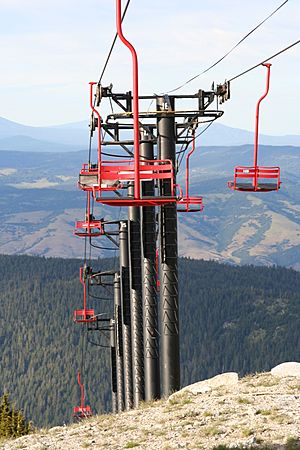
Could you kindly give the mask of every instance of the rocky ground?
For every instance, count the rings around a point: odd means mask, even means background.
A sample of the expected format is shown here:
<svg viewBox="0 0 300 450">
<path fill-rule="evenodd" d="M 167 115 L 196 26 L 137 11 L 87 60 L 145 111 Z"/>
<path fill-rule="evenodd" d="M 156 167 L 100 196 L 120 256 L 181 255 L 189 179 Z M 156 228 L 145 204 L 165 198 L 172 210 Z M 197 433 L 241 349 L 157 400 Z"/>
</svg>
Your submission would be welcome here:
<svg viewBox="0 0 300 450">
<path fill-rule="evenodd" d="M 31 435 L 12 440 L 8 440 L 0 444 L 0 450 L 32 449 L 36 450 L 57 449 L 69 450 L 82 449 L 110 449 L 115 450 L 133 448 L 157 450 L 187 449 L 212 449 L 218 447 L 223 450 L 227 447 L 232 449 L 241 448 L 300 450 L 300 375 L 288 376 L 273 372 L 248 376 L 238 380 L 237 374 L 232 373 L 220 375 L 209 380 L 192 385 L 174 394 L 168 399 L 142 404 L 139 409 L 115 415 L 96 416 L 80 423 L 65 427 L 57 427 L 46 430 L 40 430 Z"/>
</svg>

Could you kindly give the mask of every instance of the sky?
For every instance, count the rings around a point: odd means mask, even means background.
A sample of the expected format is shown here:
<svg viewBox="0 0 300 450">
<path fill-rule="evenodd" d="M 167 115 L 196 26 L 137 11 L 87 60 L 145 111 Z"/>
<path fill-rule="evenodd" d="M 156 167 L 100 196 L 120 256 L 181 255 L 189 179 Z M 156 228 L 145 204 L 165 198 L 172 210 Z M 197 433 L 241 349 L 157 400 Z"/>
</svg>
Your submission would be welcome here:
<svg viewBox="0 0 300 450">
<path fill-rule="evenodd" d="M 0 91 L 0 116 L 26 125 L 41 126 L 88 120 L 89 114 L 88 96 L 89 82 L 98 80 L 115 32 L 115 0 L 0 0 L 0 52 L 1 56 Z M 134 45 L 138 53 L 140 93 L 144 95 L 165 92 L 176 87 L 209 66 L 222 56 L 246 34 L 283 2 L 283 0 L 131 0 L 123 26 L 124 34 Z M 289 0 L 286 5 L 221 63 L 213 69 L 180 90 L 179 94 L 193 94 L 199 89 L 210 90 L 212 82 L 221 83 L 289 45 L 300 38 L 300 0 Z M 300 92 L 298 88 L 300 68 L 300 44 L 272 61 L 270 93 L 261 108 L 261 133 L 275 135 L 300 134 L 298 107 Z M 232 127 L 253 130 L 256 102 L 265 89 L 265 69 L 260 67 L 231 83 L 231 99 L 224 106 L 224 115 L 219 122 Z M 113 84 L 115 92 L 131 90 L 131 57 L 127 50 L 118 40 L 103 79 L 103 85 Z"/>
</svg>

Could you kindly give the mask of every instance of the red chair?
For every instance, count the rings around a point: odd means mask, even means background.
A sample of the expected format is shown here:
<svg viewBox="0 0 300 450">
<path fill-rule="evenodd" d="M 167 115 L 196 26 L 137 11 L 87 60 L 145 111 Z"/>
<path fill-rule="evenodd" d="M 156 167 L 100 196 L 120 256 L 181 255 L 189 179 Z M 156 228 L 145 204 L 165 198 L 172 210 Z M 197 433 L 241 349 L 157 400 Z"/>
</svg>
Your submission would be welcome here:
<svg viewBox="0 0 300 450">
<path fill-rule="evenodd" d="M 84 386 L 81 382 L 80 371 L 78 371 L 77 380 L 80 388 L 81 396 L 81 402 L 80 406 L 75 406 L 73 409 L 73 417 L 78 420 L 81 420 L 85 418 L 91 417 L 92 415 L 91 407 L 84 404 L 85 397 L 84 390 Z"/>
<path fill-rule="evenodd" d="M 129 160 L 106 161 L 102 159 L 101 126 L 101 117 L 94 105 L 93 87 L 96 83 L 90 81 L 90 106 L 93 112 L 97 117 L 98 132 L 97 134 L 98 144 L 97 148 L 98 152 L 97 164 L 84 164 L 79 176 L 79 187 L 84 190 L 92 192 L 95 199 L 98 202 L 112 206 L 152 206 L 173 203 L 177 201 L 175 193 L 173 163 L 169 160 L 157 160 L 144 162 L 140 160 L 139 137 L 139 107 L 138 84 L 138 62 L 136 52 L 134 48 L 123 35 L 122 29 L 121 8 L 121 0 L 117 0 L 117 32 L 119 37 L 124 44 L 131 52 L 133 68 L 133 87 L 132 91 L 133 101 L 134 155 L 133 160 Z M 165 180 L 170 182 L 170 195 L 166 196 L 159 196 L 155 195 L 147 197 L 141 195 L 141 182 L 148 180 Z M 108 191 L 117 191 L 128 188 L 128 182 L 133 182 L 134 190 L 134 194 L 132 197 L 118 194 L 118 196 L 110 197 L 106 195 Z"/>
<path fill-rule="evenodd" d="M 93 215 L 91 211 L 90 198 L 92 192 L 87 192 L 87 204 L 85 216 L 85 220 L 76 222 L 75 227 L 74 235 L 81 237 L 96 237 L 104 235 L 104 228 L 102 220 L 96 220 Z"/>
<path fill-rule="evenodd" d="M 270 79 L 270 72 L 271 64 L 261 64 L 267 68 L 267 75 L 266 88 L 265 92 L 258 101 L 256 108 L 255 142 L 254 143 L 254 157 L 253 166 L 239 166 L 235 168 L 233 180 L 228 182 L 228 187 L 233 190 L 252 192 L 261 192 L 278 191 L 281 185 L 280 176 L 280 168 L 276 166 L 258 166 L 257 162 L 258 160 L 258 139 L 259 117 L 260 104 L 267 95 L 269 91 Z"/>
<path fill-rule="evenodd" d="M 180 194 L 177 203 L 179 206 L 177 209 L 178 212 L 199 212 L 203 211 L 204 206 L 203 204 L 203 200 L 201 196 L 189 196 L 189 160 L 191 156 L 195 150 L 195 135 L 193 131 L 192 144 L 192 148 L 188 154 L 186 160 L 186 194 L 184 197 L 180 188 Z"/>
<path fill-rule="evenodd" d="M 78 309 L 74 311 L 74 316 L 73 318 L 74 322 L 79 323 L 85 323 L 96 322 L 97 320 L 94 309 L 88 309 L 87 306 L 87 293 L 86 280 L 83 279 L 83 275 L 84 269 L 82 266 L 80 269 L 80 281 L 83 286 L 84 301 L 83 302 L 83 309 Z"/>
</svg>

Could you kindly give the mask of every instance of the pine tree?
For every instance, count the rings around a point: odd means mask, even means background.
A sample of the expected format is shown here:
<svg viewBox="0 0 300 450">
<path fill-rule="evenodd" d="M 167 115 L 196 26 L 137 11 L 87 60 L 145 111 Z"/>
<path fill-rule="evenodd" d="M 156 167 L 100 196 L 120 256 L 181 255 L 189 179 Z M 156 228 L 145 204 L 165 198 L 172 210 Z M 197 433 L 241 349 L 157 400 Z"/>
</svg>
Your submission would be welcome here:
<svg viewBox="0 0 300 450">
<path fill-rule="evenodd" d="M 17 436 L 21 436 L 29 433 L 29 424 L 27 423 L 26 422 L 25 418 L 21 411 L 18 411 L 17 416 L 16 430 L 16 434 Z"/>
<path fill-rule="evenodd" d="M 17 435 L 16 431 L 17 427 L 17 420 L 18 412 L 15 407 L 15 406 L 13 403 L 11 410 L 11 435 L 12 437 L 16 437 Z"/>
<path fill-rule="evenodd" d="M 9 401 L 9 397 L 7 393 L 5 393 L 2 397 L 1 401 L 1 405 L 0 426 L 0 436 L 6 437 L 10 437 L 11 435 L 11 413 Z"/>
<path fill-rule="evenodd" d="M 30 433 L 30 424 L 26 420 L 22 412 L 22 411 L 16 409 L 15 405 L 11 406 L 9 400 L 9 396 L 6 392 L 0 399 L 0 437 L 16 437 L 24 435 Z"/>
</svg>

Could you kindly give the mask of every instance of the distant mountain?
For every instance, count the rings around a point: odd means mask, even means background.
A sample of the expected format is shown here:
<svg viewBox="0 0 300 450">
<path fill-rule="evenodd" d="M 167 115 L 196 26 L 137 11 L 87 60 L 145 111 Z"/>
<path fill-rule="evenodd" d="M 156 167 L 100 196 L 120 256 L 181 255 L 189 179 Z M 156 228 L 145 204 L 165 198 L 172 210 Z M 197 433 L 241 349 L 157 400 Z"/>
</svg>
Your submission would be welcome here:
<svg viewBox="0 0 300 450">
<path fill-rule="evenodd" d="M 7 150 L 7 141 L 4 140 L 9 138 L 9 146 L 15 150 L 36 151 L 37 144 L 35 140 L 42 141 L 46 141 L 43 148 L 43 142 L 39 142 L 40 146 L 39 151 L 67 151 L 87 148 L 88 142 L 88 124 L 86 121 L 86 127 L 80 126 L 78 124 L 69 124 L 64 126 L 34 127 L 24 125 L 13 122 L 3 118 L 0 118 L 0 150 Z M 32 148 L 30 148 L 28 138 L 32 139 Z M 56 144 L 53 148 L 49 149 L 49 143 Z M 24 137 L 24 148 L 22 148 L 22 137 Z M 64 149 L 63 145 L 69 145 L 74 147 L 68 147 Z"/>
<path fill-rule="evenodd" d="M 88 121 L 86 120 L 82 121 L 81 121 L 69 123 L 57 125 L 50 126 L 49 128 L 64 129 L 74 129 L 85 130 L 85 132 L 88 128 Z"/>
<path fill-rule="evenodd" d="M 79 150 L 83 147 L 75 145 L 70 145 L 59 143 L 51 142 L 44 140 L 37 139 L 30 137 L 22 135 L 15 135 L 17 136 L 8 137 L 0 139 L 0 150 L 8 151 L 8 150 L 28 152 L 68 152 L 73 151 L 77 149 Z"/>
<path fill-rule="evenodd" d="M 83 149 L 87 148 L 89 136 L 88 120 L 52 126 L 42 127 L 36 127 L 28 126 L 16 123 L 0 117 L 0 150 L 41 151 L 69 151 Z M 214 123 L 201 137 L 199 141 L 199 146 L 238 146 L 253 143 L 253 132 L 234 128 L 218 123 Z M 274 136 L 260 135 L 260 143 L 264 145 L 281 146 L 285 145 L 300 146 L 300 136 Z M 32 139 L 31 145 L 29 139 Z M 21 140 L 24 139 L 23 145 Z M 36 140 L 40 141 L 37 144 Z M 52 146 L 49 144 L 56 144 Z"/>
<path fill-rule="evenodd" d="M 203 214 L 179 214 L 179 251 L 181 256 L 186 256 L 230 262 L 238 264 L 282 265 L 300 270 L 300 183 L 299 179 L 300 165 L 300 148 L 291 146 L 277 147 L 261 146 L 260 159 L 261 164 L 280 165 L 282 172 L 282 186 L 279 192 L 269 193 L 249 193 L 233 192 L 227 188 L 227 181 L 233 178 L 234 165 L 247 164 L 252 160 L 252 144 L 236 147 L 198 147 L 191 160 L 191 193 L 203 196 L 204 208 Z M 1 210 L 0 223 L 0 253 L 12 254 L 20 253 L 49 256 L 82 257 L 84 241 L 73 236 L 74 221 L 83 219 L 86 195 L 77 189 L 78 172 L 86 156 L 86 152 L 60 153 L 29 153 L 9 151 L 0 153 L 0 206 Z M 126 217 L 126 209 L 106 207 L 96 204 L 94 210 L 95 216 L 109 219 Z M 111 251 L 100 250 L 93 254 L 110 257 Z M 178 180 L 184 188 L 184 174 Z"/>
<path fill-rule="evenodd" d="M 251 131 L 247 131 L 242 129 L 234 128 L 216 122 L 201 136 L 199 144 L 207 146 L 238 146 L 246 144 L 253 144 L 254 138 L 254 133 Z M 300 146 L 300 136 L 296 135 L 276 136 L 272 136 L 261 134 L 259 138 L 259 143 L 265 145 L 280 146 L 285 145 Z"/>
</svg>

